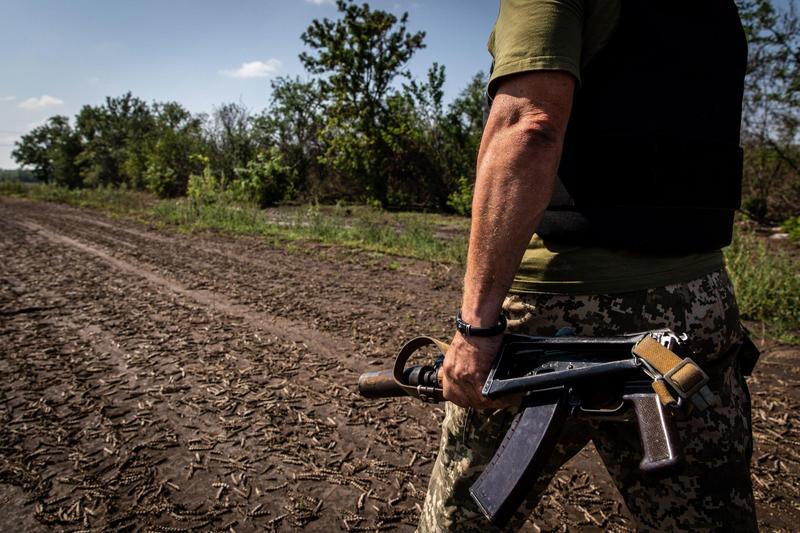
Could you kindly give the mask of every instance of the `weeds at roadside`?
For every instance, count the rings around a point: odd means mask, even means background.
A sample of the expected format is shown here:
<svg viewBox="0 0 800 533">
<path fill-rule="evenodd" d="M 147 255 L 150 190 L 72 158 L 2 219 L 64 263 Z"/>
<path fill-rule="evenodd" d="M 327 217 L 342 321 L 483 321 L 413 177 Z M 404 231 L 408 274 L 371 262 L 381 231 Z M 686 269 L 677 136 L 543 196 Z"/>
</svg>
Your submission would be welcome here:
<svg viewBox="0 0 800 533">
<path fill-rule="evenodd" d="M 129 190 L 124 188 L 106 187 L 101 187 L 94 189 L 76 189 L 40 184 L 27 184 L 17 181 L 0 181 L 0 195 L 73 205 L 98 209 L 110 214 L 119 215 L 125 215 L 137 217 L 145 212 L 153 202 L 151 194 Z"/>
<path fill-rule="evenodd" d="M 240 234 L 256 235 L 284 240 L 310 240 L 356 248 L 363 250 L 430 260 L 463 263 L 466 256 L 466 220 L 462 234 L 449 240 L 437 236 L 436 217 L 447 218 L 440 215 L 427 215 L 415 213 L 390 213 L 366 207 L 342 209 L 314 204 L 304 207 L 266 211 L 250 205 L 234 204 L 200 204 L 182 200 L 162 201 L 154 203 L 150 210 L 156 219 L 175 225 L 192 229 L 214 229 Z"/>
<path fill-rule="evenodd" d="M 788 234 L 788 238 L 793 242 L 800 245 L 800 216 L 789 217 L 784 223 L 783 226 L 784 231 Z"/>
<path fill-rule="evenodd" d="M 158 200 L 146 193 L 114 188 L 84 189 L 70 189 L 48 185 L 24 185 L 17 182 L 0 182 L 0 195 L 20 197 L 93 208 L 114 215 L 133 217 L 151 224 L 175 226 L 179 231 L 214 230 L 239 234 L 260 236 L 286 247 L 287 241 L 306 240 L 338 245 L 369 251 L 436 261 L 463 264 L 466 256 L 468 220 L 460 217 L 418 213 L 393 213 L 366 206 L 325 206 L 314 204 L 303 206 L 264 210 L 254 205 L 222 201 L 214 203 L 194 202 L 188 199 Z"/>
<path fill-rule="evenodd" d="M 735 231 L 733 242 L 725 251 L 726 263 L 733 282 L 742 317 L 746 319 L 762 322 L 769 336 L 781 342 L 800 345 L 800 262 L 785 251 L 778 249 L 771 249 L 764 242 L 745 230 Z"/>
</svg>

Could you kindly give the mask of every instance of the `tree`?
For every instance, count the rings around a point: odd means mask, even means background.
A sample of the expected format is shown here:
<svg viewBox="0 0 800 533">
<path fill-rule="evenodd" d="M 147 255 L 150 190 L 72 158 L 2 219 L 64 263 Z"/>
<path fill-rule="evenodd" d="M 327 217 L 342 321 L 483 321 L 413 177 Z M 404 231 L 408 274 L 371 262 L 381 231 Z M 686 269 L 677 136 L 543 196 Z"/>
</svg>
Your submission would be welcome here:
<svg viewBox="0 0 800 533">
<path fill-rule="evenodd" d="M 320 142 L 320 134 L 323 128 L 323 109 L 318 82 L 314 81 L 303 82 L 298 78 L 293 79 L 281 77 L 272 82 L 271 105 L 255 119 L 253 127 L 257 144 L 263 149 L 277 148 L 286 164 L 295 170 L 293 189 L 298 192 L 309 192 L 313 190 L 315 194 L 323 193 L 320 189 L 323 171 L 319 159 L 323 152 L 323 148 Z"/>
<path fill-rule="evenodd" d="M 206 132 L 210 150 L 211 168 L 220 177 L 223 186 L 235 178 L 235 169 L 246 166 L 247 162 L 254 158 L 257 147 L 252 134 L 252 118 L 250 112 L 242 103 L 229 103 L 220 106 L 214 110 Z"/>
<path fill-rule="evenodd" d="M 246 167 L 237 169 L 238 180 L 232 184 L 233 195 L 236 199 L 254 202 L 263 207 L 275 205 L 284 200 L 293 193 L 293 184 L 296 179 L 296 170 L 287 164 L 281 151 L 274 147 L 266 151 L 258 153 L 254 160 L 249 161 Z"/>
<path fill-rule="evenodd" d="M 398 168 L 390 175 L 398 181 L 390 182 L 392 192 L 401 191 L 406 204 L 443 210 L 450 209 L 462 214 L 468 214 L 471 204 L 477 155 L 483 128 L 483 118 L 486 106 L 485 75 L 481 72 L 475 75 L 467 86 L 445 111 L 443 101 L 444 68 L 434 63 L 424 82 L 413 81 L 407 85 L 403 98 L 392 99 L 392 126 L 385 129 L 385 134 L 392 139 Z"/>
<path fill-rule="evenodd" d="M 485 118 L 488 111 L 486 92 L 487 75 L 479 71 L 471 80 L 468 85 L 453 102 L 448 111 L 444 128 L 444 135 L 446 139 L 443 157 L 447 164 L 448 185 L 450 192 L 447 205 L 460 214 L 468 214 L 471 208 L 472 192 L 474 187 L 477 159 Z"/>
<path fill-rule="evenodd" d="M 339 20 L 314 20 L 301 37 L 304 42 L 314 52 L 300 54 L 300 60 L 310 73 L 324 75 L 318 80 L 322 97 L 326 100 L 328 120 L 321 135 L 327 147 L 323 160 L 336 172 L 360 185 L 359 193 L 386 203 L 388 190 L 385 169 L 393 156 L 381 133 L 387 118 L 387 98 L 395 92 L 392 84 L 397 77 L 411 77 L 405 65 L 416 51 L 424 47 L 424 32 L 411 33 L 407 31 L 408 14 L 404 13 L 400 19 L 387 12 L 372 9 L 366 4 L 359 5 L 341 0 L 337 0 L 337 8 L 341 15 Z"/>
<path fill-rule="evenodd" d="M 385 143 L 390 147 L 392 156 L 385 170 L 388 177 L 389 203 L 396 206 L 444 209 L 448 193 L 447 186 L 446 163 L 444 159 L 444 118 L 443 105 L 445 73 L 445 68 L 434 62 L 424 82 L 413 80 L 388 99 L 387 111 L 382 136 Z"/>
<path fill-rule="evenodd" d="M 468 159 L 459 173 L 470 173 L 474 174 L 477 155 L 483 130 L 485 118 L 488 112 L 488 108 L 486 92 L 486 84 L 488 79 L 485 73 L 481 71 L 475 74 L 467 86 L 452 103 L 448 111 L 446 125 L 450 136 L 454 137 L 460 154 L 465 154 Z"/>
<path fill-rule="evenodd" d="M 770 0 L 740 0 L 738 4 L 749 47 L 743 111 L 743 141 L 746 147 L 744 188 L 746 197 L 745 208 L 758 217 L 765 217 L 771 209 L 780 217 L 795 213 L 800 202 L 800 150 L 797 145 L 800 132 L 800 24 L 793 1 L 785 11 L 778 11 Z"/>
<path fill-rule="evenodd" d="M 117 98 L 107 98 L 104 106 L 83 106 L 76 119 L 76 129 L 80 136 L 83 148 L 79 158 L 84 178 L 88 185 L 118 185 L 123 184 L 136 188 L 143 188 L 145 184 L 146 156 L 145 145 L 154 127 L 153 117 L 147 104 L 129 93 Z"/>
<path fill-rule="evenodd" d="M 148 189 L 163 197 L 169 197 L 185 194 L 189 176 L 202 171 L 202 164 L 195 155 L 203 152 L 202 119 L 192 114 L 176 102 L 155 103 L 151 108 L 154 116 L 154 128 L 147 140 L 145 149 L 146 167 L 145 176 Z"/>
<path fill-rule="evenodd" d="M 49 119 L 46 124 L 38 127 L 22 137 L 15 145 L 12 156 L 20 165 L 33 167 L 33 175 L 39 180 L 69 187 L 77 187 L 81 185 L 81 177 L 78 164 L 76 160 L 81 150 L 81 144 L 78 136 L 69 124 L 69 119 L 64 116 L 54 116 Z"/>
<path fill-rule="evenodd" d="M 38 181 L 32 170 L 29 170 L 21 168 L 15 169 L 0 169 L 0 181 L 8 181 L 28 183 L 34 182 L 38 182 Z"/>
</svg>

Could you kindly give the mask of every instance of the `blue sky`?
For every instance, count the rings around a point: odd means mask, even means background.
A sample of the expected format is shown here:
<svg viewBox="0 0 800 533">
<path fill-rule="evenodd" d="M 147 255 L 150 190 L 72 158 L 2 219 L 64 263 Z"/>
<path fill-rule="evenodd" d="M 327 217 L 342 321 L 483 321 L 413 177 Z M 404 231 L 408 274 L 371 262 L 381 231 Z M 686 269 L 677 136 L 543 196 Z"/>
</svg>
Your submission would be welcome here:
<svg viewBox="0 0 800 533">
<path fill-rule="evenodd" d="M 129 91 L 147 101 L 178 101 L 194 112 L 208 112 L 223 102 L 240 101 L 255 112 L 267 107 L 271 77 L 305 75 L 297 56 L 305 49 L 299 36 L 314 18 L 336 17 L 334 3 L 323 0 L 2 0 L 0 15 L 0 168 L 16 168 L 9 155 L 17 138 L 56 113 L 73 117 L 84 104 L 101 104 L 106 96 L 117 96 Z M 416 54 L 409 65 L 414 74 L 422 77 L 434 61 L 447 66 L 446 98 L 452 99 L 478 70 L 488 70 L 490 58 L 485 46 L 497 13 L 497 2 L 488 0 L 372 0 L 369 5 L 398 14 L 408 11 L 410 29 L 427 31 L 426 48 Z"/>
</svg>

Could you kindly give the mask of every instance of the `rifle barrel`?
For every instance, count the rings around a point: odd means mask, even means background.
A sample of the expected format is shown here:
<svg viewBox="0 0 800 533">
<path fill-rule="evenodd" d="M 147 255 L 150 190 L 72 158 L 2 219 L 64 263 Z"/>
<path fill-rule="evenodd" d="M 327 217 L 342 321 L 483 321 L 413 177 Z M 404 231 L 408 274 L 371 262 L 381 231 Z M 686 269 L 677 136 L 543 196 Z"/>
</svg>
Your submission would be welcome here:
<svg viewBox="0 0 800 533">
<path fill-rule="evenodd" d="M 358 386 L 358 392 L 362 397 L 372 399 L 405 396 L 405 392 L 397 384 L 394 379 L 392 369 L 364 373 L 359 377 Z"/>
</svg>

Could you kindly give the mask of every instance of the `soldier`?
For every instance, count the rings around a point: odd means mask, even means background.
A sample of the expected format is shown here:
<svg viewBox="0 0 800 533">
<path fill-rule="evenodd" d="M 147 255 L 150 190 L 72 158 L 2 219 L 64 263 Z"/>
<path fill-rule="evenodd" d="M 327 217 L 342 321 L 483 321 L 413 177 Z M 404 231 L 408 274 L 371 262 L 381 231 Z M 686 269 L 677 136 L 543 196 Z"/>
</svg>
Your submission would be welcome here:
<svg viewBox="0 0 800 533">
<path fill-rule="evenodd" d="M 635 423 L 568 420 L 559 447 L 510 527 L 519 528 L 560 466 L 592 440 L 641 530 L 757 530 L 749 468 L 751 448 L 750 400 L 739 361 L 730 355 L 742 336 L 737 307 L 720 249 L 730 243 L 734 210 L 739 206 L 742 158 L 738 140 L 747 46 L 734 1 L 626 0 L 501 0 L 498 18 L 488 44 L 494 60 L 488 91 L 493 101 L 480 148 L 461 319 L 473 327 L 471 336 L 456 334 L 444 361 L 444 395 L 448 401 L 440 445 L 418 531 L 488 531 L 492 530 L 467 492 L 499 445 L 514 414 L 512 409 L 484 399 L 480 391 L 500 342 L 500 313 L 506 313 L 511 331 L 550 336 L 563 327 L 573 327 L 579 335 L 614 335 L 665 327 L 688 333 L 698 361 L 710 375 L 716 404 L 677 423 L 687 462 L 680 474 L 657 481 L 641 477 L 637 466 L 642 454 Z"/>
</svg>

